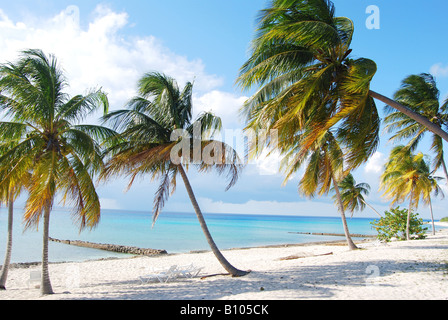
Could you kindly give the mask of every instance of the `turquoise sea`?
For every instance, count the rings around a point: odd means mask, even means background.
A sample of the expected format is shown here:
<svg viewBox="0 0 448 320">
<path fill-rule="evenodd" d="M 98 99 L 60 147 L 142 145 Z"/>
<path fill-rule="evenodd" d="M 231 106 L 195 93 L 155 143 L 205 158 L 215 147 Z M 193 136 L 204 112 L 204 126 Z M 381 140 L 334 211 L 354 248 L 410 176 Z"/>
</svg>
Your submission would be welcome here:
<svg viewBox="0 0 448 320">
<path fill-rule="evenodd" d="M 100 224 L 96 229 L 80 232 L 73 222 L 69 210 L 53 209 L 50 220 L 50 237 L 63 240 L 77 240 L 166 250 L 170 253 L 180 253 L 198 250 L 210 250 L 198 222 L 195 214 L 166 212 L 162 213 L 153 229 L 151 213 L 117 210 L 103 210 Z M 224 249 L 283 244 L 290 244 L 345 239 L 337 237 L 294 234 L 298 232 L 343 233 L 341 219 L 337 217 L 316 217 L 216 214 L 205 214 L 205 218 L 211 233 L 219 248 Z M 22 213 L 20 209 L 16 209 L 14 223 L 12 263 L 36 262 L 41 260 L 42 236 L 41 230 L 34 229 L 23 232 Z M 49 262 L 76 261 L 91 260 L 112 257 L 125 257 L 126 255 L 50 242 L 49 253 Z M 374 219 L 356 218 L 348 219 L 350 233 L 365 234 L 376 234 L 369 223 Z M 5 253 L 7 230 L 7 210 L 3 208 L 0 212 L 0 263 L 2 265 Z"/>
</svg>

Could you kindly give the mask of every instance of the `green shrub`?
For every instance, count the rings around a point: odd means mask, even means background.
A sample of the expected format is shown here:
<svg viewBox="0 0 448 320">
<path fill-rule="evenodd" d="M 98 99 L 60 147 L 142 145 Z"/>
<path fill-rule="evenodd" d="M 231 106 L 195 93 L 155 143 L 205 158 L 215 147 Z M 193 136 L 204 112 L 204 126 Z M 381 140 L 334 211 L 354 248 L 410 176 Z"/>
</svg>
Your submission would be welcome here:
<svg viewBox="0 0 448 320">
<path fill-rule="evenodd" d="M 441 219 L 440 222 L 448 222 L 448 217 L 445 217 Z"/>
<path fill-rule="evenodd" d="M 406 230 L 408 210 L 398 207 L 385 212 L 384 217 L 371 223 L 378 233 L 378 240 L 391 241 L 392 238 L 396 238 L 400 240 L 406 240 Z M 418 218 L 418 213 L 411 213 L 410 222 L 410 235 L 411 239 L 423 239 L 427 236 L 425 234 L 428 229 L 423 227 L 423 219 Z"/>
</svg>

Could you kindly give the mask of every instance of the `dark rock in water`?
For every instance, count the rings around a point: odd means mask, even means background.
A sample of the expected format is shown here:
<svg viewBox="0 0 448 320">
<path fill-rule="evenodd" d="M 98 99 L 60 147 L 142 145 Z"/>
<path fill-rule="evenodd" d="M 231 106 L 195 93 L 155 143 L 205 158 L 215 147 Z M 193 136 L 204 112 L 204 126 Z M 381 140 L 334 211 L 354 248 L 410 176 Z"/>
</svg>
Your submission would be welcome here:
<svg viewBox="0 0 448 320">
<path fill-rule="evenodd" d="M 77 246 L 102 250 L 120 253 L 132 254 L 135 255 L 156 255 L 167 254 L 166 250 L 151 249 L 126 246 L 110 244 L 101 244 L 88 242 L 84 241 L 62 240 L 51 238 L 49 240 L 54 242 Z"/>
</svg>

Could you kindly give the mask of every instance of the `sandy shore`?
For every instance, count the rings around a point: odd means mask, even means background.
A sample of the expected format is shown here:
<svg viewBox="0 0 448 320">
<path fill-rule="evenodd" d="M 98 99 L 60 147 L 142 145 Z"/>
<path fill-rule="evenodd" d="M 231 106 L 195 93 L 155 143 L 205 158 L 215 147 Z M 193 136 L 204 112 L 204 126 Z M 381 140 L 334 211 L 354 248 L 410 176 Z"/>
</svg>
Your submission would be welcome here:
<svg viewBox="0 0 448 320">
<path fill-rule="evenodd" d="M 434 224 L 437 226 L 446 227 L 448 227 L 448 222 L 435 222 Z"/>
<path fill-rule="evenodd" d="M 223 251 L 227 259 L 238 268 L 252 271 L 249 275 L 239 278 L 233 278 L 223 275 L 217 275 L 205 278 L 177 279 L 168 283 L 142 283 L 138 278 L 151 272 L 152 268 L 166 268 L 172 265 L 187 265 L 192 263 L 203 268 L 201 275 L 222 274 L 224 271 L 211 252 L 190 254 L 184 254 L 74 263 L 50 264 L 50 272 L 53 288 L 56 294 L 40 298 L 40 293 L 33 282 L 30 289 L 26 281 L 30 278 L 30 272 L 41 269 L 37 267 L 10 270 L 7 285 L 8 290 L 0 292 L 0 300 L 28 299 L 57 300 L 70 299 L 195 300 L 291 300 L 308 299 L 361 300 L 368 299 L 405 300 L 409 299 L 426 300 L 431 299 L 444 300 L 448 299 L 448 230 L 444 230 L 424 240 L 383 244 L 373 241 L 357 244 L 364 250 L 348 251 L 345 245 L 326 244 L 275 248 L 259 248 Z M 297 259 L 287 260 L 282 258 L 293 256 Z"/>
</svg>

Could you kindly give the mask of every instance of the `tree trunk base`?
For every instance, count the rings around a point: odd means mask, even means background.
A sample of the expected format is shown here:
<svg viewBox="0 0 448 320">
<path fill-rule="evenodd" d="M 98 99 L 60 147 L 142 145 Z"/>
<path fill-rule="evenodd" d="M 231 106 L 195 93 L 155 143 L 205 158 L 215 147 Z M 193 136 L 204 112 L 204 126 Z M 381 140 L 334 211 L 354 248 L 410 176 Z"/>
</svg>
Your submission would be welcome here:
<svg viewBox="0 0 448 320">
<path fill-rule="evenodd" d="M 206 223 L 203 215 L 200 209 L 193 191 L 187 176 L 181 164 L 178 168 L 183 180 L 188 194 L 200 224 L 201 228 L 212 251 L 216 258 L 226 271 L 234 277 L 241 277 L 246 275 L 251 271 L 243 271 L 236 268 L 232 266 L 222 254 L 216 245 L 210 233 Z"/>
<path fill-rule="evenodd" d="M 247 275 L 252 272 L 250 271 L 252 270 L 245 271 L 239 270 L 233 274 L 230 274 L 233 278 L 242 277 Z"/>
</svg>

